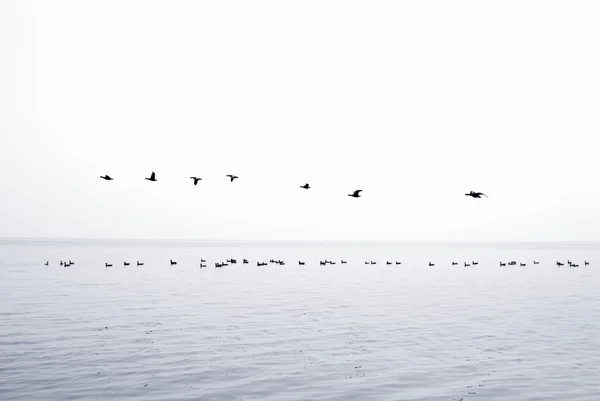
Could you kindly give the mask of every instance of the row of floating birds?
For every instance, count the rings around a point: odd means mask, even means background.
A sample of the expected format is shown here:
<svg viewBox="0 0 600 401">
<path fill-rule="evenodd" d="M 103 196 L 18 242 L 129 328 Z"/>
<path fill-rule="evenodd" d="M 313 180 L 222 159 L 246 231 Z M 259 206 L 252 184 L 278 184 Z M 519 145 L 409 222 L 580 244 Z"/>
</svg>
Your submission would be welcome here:
<svg viewBox="0 0 600 401">
<path fill-rule="evenodd" d="M 481 198 L 482 196 L 489 197 L 487 195 L 481 192 L 470 191 L 470 192 L 464 195 L 474 198 Z M 360 193 L 364 190 L 358 189 L 347 195 L 351 197 L 357 198 L 362 197 Z M 144 179 L 153 182 L 159 181 L 156 177 L 156 173 L 152 172 L 150 176 Z M 192 176 L 188 178 L 193 179 L 193 184 L 196 186 L 202 179 L 201 177 Z M 232 182 L 239 178 L 237 175 L 229 174 L 225 176 Z M 115 179 L 108 175 L 100 176 L 100 178 L 110 182 Z M 298 187 L 308 190 L 311 189 L 309 183 L 305 183 L 305 184 Z"/>
<path fill-rule="evenodd" d="M 223 262 L 216 262 L 214 265 L 215 268 L 225 267 L 230 265 L 237 264 L 237 259 L 228 259 Z M 285 265 L 285 262 L 281 260 L 270 259 L 269 262 L 256 262 L 256 266 L 266 266 L 270 264 Z M 517 261 L 511 261 L 505 262 L 499 261 L 499 267 L 513 266 L 517 266 Z M 337 262 L 329 260 L 320 260 L 319 263 L 322 266 L 338 264 Z M 72 260 L 62 262 L 64 261 L 60 260 L 60 266 L 69 267 L 75 264 Z M 475 261 L 468 262 L 463 262 L 464 267 L 476 266 L 480 263 Z M 400 265 L 403 263 L 399 261 L 386 261 L 385 265 Z M 567 259 L 567 263 L 569 267 L 579 267 L 579 264 Z M 201 259 L 200 264 L 200 268 L 207 268 L 206 259 Z M 376 265 L 377 261 L 365 261 L 364 265 Z M 561 267 L 566 264 L 556 260 L 556 266 Z M 242 259 L 242 264 L 249 264 L 250 262 L 247 258 Z M 170 259 L 170 265 L 172 266 L 177 265 L 177 261 Z M 518 262 L 519 267 L 526 267 L 528 263 Z M 136 266 L 144 266 L 144 262 L 136 261 Z M 298 265 L 302 266 L 307 263 L 304 261 L 298 261 Z M 131 262 L 124 261 L 123 266 L 130 266 Z M 428 262 L 428 267 L 434 267 L 436 263 Z M 459 263 L 452 261 L 450 266 L 458 266 Z M 113 264 L 106 262 L 105 267 L 113 267 Z M 584 266 L 590 265 L 590 261 L 584 260 Z M 347 260 L 341 260 L 339 264 L 347 264 Z M 539 261 L 534 260 L 532 265 L 539 265 Z M 49 261 L 45 261 L 45 266 L 49 266 Z"/>
</svg>

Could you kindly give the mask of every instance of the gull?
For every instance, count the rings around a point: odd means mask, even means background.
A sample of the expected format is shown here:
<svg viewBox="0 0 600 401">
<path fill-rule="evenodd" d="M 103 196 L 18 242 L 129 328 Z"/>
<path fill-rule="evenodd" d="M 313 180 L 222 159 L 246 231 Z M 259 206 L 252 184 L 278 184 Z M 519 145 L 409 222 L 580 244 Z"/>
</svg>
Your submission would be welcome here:
<svg viewBox="0 0 600 401">
<path fill-rule="evenodd" d="M 305 262 L 301 261 L 299 261 L 299 265 L 305 265 Z"/>
<path fill-rule="evenodd" d="M 128 266 L 131 264 L 128 262 L 124 261 L 124 266 Z"/>
<path fill-rule="evenodd" d="M 470 196 L 474 198 L 481 198 L 481 196 L 486 196 L 484 197 L 489 198 L 488 196 L 481 192 L 477 192 L 471 191 L 468 193 L 464 195 L 469 196 Z"/>
<path fill-rule="evenodd" d="M 145 178 L 146 180 L 153 181 L 157 181 L 155 173 L 156 172 L 152 172 L 150 178 Z"/>
<path fill-rule="evenodd" d="M 189 177 L 194 180 L 194 185 L 197 185 L 198 181 L 201 180 L 202 180 L 202 178 L 196 177 Z"/>
<path fill-rule="evenodd" d="M 299 187 L 305 189 L 310 189 L 310 185 L 307 183 L 306 183 L 302 186 Z"/>
<path fill-rule="evenodd" d="M 49 261 L 46 261 L 45 264 L 45 266 L 49 266 Z"/>
<path fill-rule="evenodd" d="M 231 182 L 232 182 L 236 179 L 240 177 L 233 175 L 230 174 L 226 176 L 229 177 Z"/>
<path fill-rule="evenodd" d="M 142 266 L 145 264 L 142 262 L 137 261 L 137 266 Z"/>
<path fill-rule="evenodd" d="M 172 265 L 176 265 L 178 263 L 176 261 L 170 260 L 170 264 Z"/>
<path fill-rule="evenodd" d="M 99 177 L 105 180 L 113 180 L 113 178 L 108 175 L 104 175 L 106 176 L 101 176 Z"/>
<path fill-rule="evenodd" d="M 105 267 L 111 267 L 114 265 L 106 263 L 105 262 Z"/>
<path fill-rule="evenodd" d="M 429 263 L 430 268 L 431 267 L 435 266 L 435 264 L 430 262 Z"/>
<path fill-rule="evenodd" d="M 362 190 L 355 190 L 352 194 L 348 194 L 348 196 L 357 198 L 360 197 L 361 197 L 360 192 L 362 192 Z"/>
</svg>

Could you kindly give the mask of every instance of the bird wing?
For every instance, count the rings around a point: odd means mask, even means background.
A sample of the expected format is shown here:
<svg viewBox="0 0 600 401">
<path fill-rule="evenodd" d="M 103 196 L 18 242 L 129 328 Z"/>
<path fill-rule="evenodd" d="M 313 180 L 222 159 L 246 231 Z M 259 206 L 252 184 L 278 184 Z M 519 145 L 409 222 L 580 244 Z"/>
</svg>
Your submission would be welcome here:
<svg viewBox="0 0 600 401">
<path fill-rule="evenodd" d="M 155 172 L 152 172 L 151 175 L 150 179 L 151 177 L 151 179 L 155 179 Z"/>
<path fill-rule="evenodd" d="M 480 194 L 487 197 L 485 198 L 489 198 L 486 194 L 482 193 Z"/>
<path fill-rule="evenodd" d="M 357 195 L 364 190 L 357 190 L 353 193 L 356 195 Z"/>
</svg>

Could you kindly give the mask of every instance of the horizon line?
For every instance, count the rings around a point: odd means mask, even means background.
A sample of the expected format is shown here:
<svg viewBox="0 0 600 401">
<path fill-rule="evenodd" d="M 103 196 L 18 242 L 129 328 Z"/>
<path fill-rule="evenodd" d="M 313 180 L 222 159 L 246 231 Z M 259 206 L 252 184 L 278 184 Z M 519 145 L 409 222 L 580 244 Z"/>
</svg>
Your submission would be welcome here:
<svg viewBox="0 0 600 401">
<path fill-rule="evenodd" d="M 0 241 L 69 241 L 92 242 L 161 242 L 166 243 L 175 242 L 198 243 L 227 244 L 338 244 L 443 244 L 577 244 L 596 245 L 600 246 L 600 241 L 596 240 L 329 240 L 325 239 L 307 240 L 296 239 L 288 240 L 262 239 L 251 240 L 239 239 L 160 239 L 156 238 L 152 239 L 146 238 L 99 238 L 77 237 L 0 237 Z"/>
</svg>

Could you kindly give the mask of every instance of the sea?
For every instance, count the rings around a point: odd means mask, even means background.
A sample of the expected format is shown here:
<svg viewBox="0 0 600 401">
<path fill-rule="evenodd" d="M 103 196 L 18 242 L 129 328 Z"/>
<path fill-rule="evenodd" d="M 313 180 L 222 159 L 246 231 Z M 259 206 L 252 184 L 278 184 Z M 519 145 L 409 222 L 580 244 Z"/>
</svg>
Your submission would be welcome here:
<svg viewBox="0 0 600 401">
<path fill-rule="evenodd" d="M 155 400 L 275 401 L 296 400 L 449 400 L 541 400 L 600 401 L 600 244 L 591 243 L 271 243 L 168 241 L 0 240 L 0 400 Z M 500 262 L 512 261 L 517 265 L 500 266 Z M 67 268 L 60 261 L 73 261 Z"/>
</svg>

